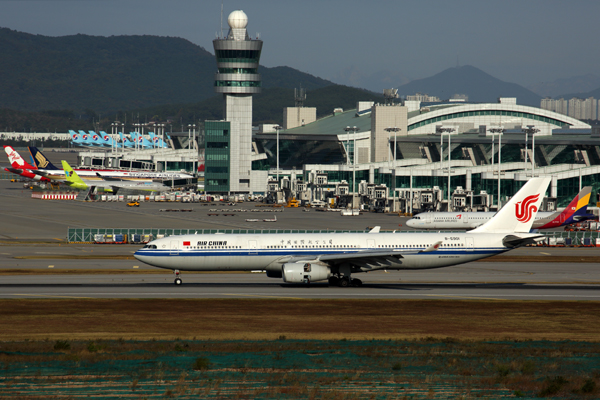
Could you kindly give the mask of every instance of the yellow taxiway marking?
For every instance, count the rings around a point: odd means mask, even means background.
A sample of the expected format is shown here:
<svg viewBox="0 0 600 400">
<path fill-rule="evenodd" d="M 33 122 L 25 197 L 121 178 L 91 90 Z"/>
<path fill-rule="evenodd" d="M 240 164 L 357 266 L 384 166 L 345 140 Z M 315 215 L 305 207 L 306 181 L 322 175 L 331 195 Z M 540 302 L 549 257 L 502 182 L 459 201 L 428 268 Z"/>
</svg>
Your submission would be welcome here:
<svg viewBox="0 0 600 400">
<path fill-rule="evenodd" d="M 140 267 L 138 266 L 133 266 L 134 269 L 138 269 Z"/>
<path fill-rule="evenodd" d="M 27 296 L 36 297 L 55 298 L 65 298 L 84 299 L 92 299 L 89 297 L 67 296 L 53 295 L 47 295 L 29 294 L 14 294 L 14 296 Z"/>
<path fill-rule="evenodd" d="M 544 252 L 540 252 L 540 254 L 547 255 L 551 255 L 551 253 Z"/>
<path fill-rule="evenodd" d="M 433 297 L 446 297 L 450 298 L 467 299 L 490 300 L 504 300 L 506 299 L 498 298 L 492 298 L 475 296 L 471 296 L 451 295 L 445 295 L 441 294 L 439 295 L 428 295 L 426 296 Z"/>
<path fill-rule="evenodd" d="M 282 296 L 277 296 L 261 295 L 243 294 L 239 294 L 223 293 L 223 295 L 235 296 L 237 297 L 244 296 L 248 297 L 267 298 L 283 298 L 287 299 L 306 300 L 303 298 L 294 297 Z"/>
<path fill-rule="evenodd" d="M 54 268 L 54 265 L 49 265 L 48 268 Z"/>
</svg>

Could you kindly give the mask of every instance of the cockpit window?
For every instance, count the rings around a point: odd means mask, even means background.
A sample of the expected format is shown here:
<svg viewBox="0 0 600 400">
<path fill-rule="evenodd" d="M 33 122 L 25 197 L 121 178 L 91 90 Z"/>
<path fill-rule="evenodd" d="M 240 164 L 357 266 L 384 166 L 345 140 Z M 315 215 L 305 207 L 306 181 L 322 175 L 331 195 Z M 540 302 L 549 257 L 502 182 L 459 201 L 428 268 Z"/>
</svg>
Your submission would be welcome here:
<svg viewBox="0 0 600 400">
<path fill-rule="evenodd" d="M 143 249 L 157 249 L 157 246 L 155 245 L 151 245 L 147 244 L 143 246 Z"/>
</svg>

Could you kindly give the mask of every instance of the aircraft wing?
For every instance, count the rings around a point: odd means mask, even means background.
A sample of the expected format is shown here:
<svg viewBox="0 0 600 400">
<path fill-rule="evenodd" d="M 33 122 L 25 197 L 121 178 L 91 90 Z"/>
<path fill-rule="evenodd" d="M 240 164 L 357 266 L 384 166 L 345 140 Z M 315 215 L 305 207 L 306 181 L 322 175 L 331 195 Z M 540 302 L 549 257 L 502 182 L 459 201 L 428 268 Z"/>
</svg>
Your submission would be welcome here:
<svg viewBox="0 0 600 400">
<path fill-rule="evenodd" d="M 46 170 L 31 169 L 30 171 L 35 174 L 49 178 L 57 180 L 60 180 L 57 176 L 50 173 Z"/>
<path fill-rule="evenodd" d="M 122 182 L 125 180 L 121 179 L 112 177 L 105 176 L 100 174 L 101 173 L 96 172 L 96 176 L 100 178 L 105 181 L 113 181 L 118 182 Z"/>
<path fill-rule="evenodd" d="M 320 261 L 332 264 L 350 263 L 359 267 L 365 270 L 369 270 L 384 269 L 394 264 L 398 264 L 399 260 L 406 255 L 414 255 L 416 254 L 437 251 L 442 241 L 438 241 L 426 249 L 422 250 L 403 250 L 399 249 L 373 250 L 367 250 L 353 253 L 337 254 L 326 254 L 315 256 L 297 257 L 288 257 L 278 260 L 280 262 Z"/>
</svg>

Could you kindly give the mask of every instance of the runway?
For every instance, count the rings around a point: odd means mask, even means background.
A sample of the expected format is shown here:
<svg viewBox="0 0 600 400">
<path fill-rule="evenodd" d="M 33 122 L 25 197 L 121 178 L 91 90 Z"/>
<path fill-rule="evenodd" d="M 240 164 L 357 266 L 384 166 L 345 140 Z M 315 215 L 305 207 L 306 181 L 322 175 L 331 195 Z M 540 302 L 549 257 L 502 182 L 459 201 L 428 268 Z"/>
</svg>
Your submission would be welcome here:
<svg viewBox="0 0 600 400">
<path fill-rule="evenodd" d="M 522 300 L 600 300 L 600 268 L 595 264 L 557 263 L 494 263 L 478 262 L 465 265 L 425 271 L 383 271 L 354 275 L 364 281 L 363 287 L 340 288 L 321 283 L 314 283 L 309 286 L 284 284 L 281 279 L 269 278 L 263 273 L 182 273 L 184 284 L 180 286 L 173 285 L 173 274 L 168 271 L 148 274 L 143 271 L 126 274 L 100 273 L 96 274 L 5 275 L 0 277 L 0 298 L 169 298 L 173 299 L 196 298 L 268 298 L 313 299 L 322 298 L 341 299 L 346 298 L 361 299 L 449 299 Z M 577 274 L 571 273 L 576 267 Z"/>
</svg>

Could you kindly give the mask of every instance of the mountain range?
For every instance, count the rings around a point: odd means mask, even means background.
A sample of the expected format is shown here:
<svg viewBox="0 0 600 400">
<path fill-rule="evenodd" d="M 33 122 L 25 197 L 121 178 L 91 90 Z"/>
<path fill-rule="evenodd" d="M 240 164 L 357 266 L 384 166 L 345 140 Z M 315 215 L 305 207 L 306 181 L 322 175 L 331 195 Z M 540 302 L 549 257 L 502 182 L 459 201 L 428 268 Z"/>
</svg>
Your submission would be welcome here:
<svg viewBox="0 0 600 400">
<path fill-rule="evenodd" d="M 215 94 L 213 88 L 216 65 L 214 54 L 182 38 L 150 36 L 116 36 L 104 37 L 81 35 L 50 37 L 19 32 L 0 27 L 0 75 L 0 108 L 23 111 L 72 110 L 75 114 L 102 115 L 136 111 L 163 114 L 158 108 L 170 109 L 171 115 L 190 113 L 197 106 L 194 116 L 200 119 L 204 116 L 200 109 L 207 110 L 207 116 L 220 112 L 220 97 Z M 499 97 L 517 97 L 517 103 L 539 107 L 542 96 L 520 85 L 502 81 L 471 65 L 445 69 L 432 77 L 407 82 L 407 78 L 393 71 L 370 79 L 377 79 L 380 89 L 398 87 L 398 93 L 403 96 L 422 93 L 447 99 L 456 94 L 466 94 L 472 102 L 496 102 Z M 270 102 L 262 104 L 266 110 L 257 110 L 262 121 L 279 120 L 283 105 L 293 106 L 292 89 L 302 87 L 308 91 L 307 107 L 319 104 L 318 114 L 329 113 L 336 107 L 352 107 L 354 99 L 379 101 L 381 94 L 365 90 L 336 85 L 330 81 L 304 73 L 287 66 L 269 68 L 261 66 L 258 71 L 262 75 L 263 93 L 256 97 L 258 108 L 262 98 Z M 360 80 L 356 71 L 349 70 L 341 74 L 359 84 Z M 600 98 L 599 88 L 591 93 Z M 338 89 L 323 90 L 332 86 Z M 319 98 L 327 93 L 326 100 Z M 566 84 L 561 87 L 575 87 Z"/>
</svg>

